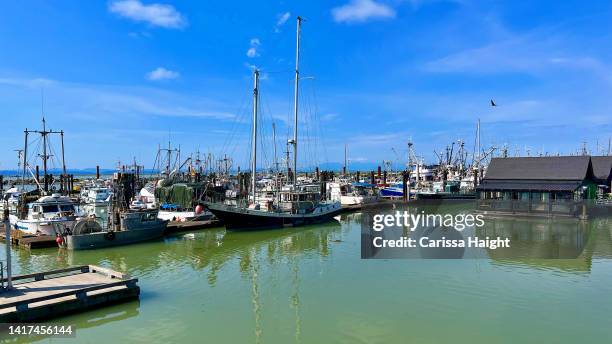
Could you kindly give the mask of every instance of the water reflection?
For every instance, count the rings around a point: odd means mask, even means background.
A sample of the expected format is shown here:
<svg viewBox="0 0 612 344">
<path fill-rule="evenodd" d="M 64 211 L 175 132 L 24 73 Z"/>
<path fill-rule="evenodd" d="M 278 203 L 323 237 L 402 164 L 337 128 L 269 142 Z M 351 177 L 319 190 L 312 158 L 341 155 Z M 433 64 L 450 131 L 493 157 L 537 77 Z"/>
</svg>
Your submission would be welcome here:
<svg viewBox="0 0 612 344">
<path fill-rule="evenodd" d="M 405 225 L 386 226 L 380 231 L 374 231 L 373 227 L 375 212 L 365 212 L 361 218 L 362 250 L 362 257 L 382 259 L 403 258 L 425 259 L 474 258 L 491 259 L 495 262 L 500 261 L 528 261 L 558 260 L 549 264 L 567 269 L 568 263 L 560 260 L 572 261 L 578 270 L 589 270 L 591 260 L 595 257 L 607 258 L 611 257 L 612 230 L 609 217 L 593 217 L 586 221 L 573 218 L 551 218 L 533 217 L 529 218 L 507 217 L 484 217 L 484 227 L 469 226 L 461 230 L 440 223 L 430 224 L 419 224 L 415 229 Z M 472 204 L 461 203 L 448 205 L 430 204 L 398 207 L 387 213 L 395 215 L 398 211 L 412 215 L 424 217 L 429 214 L 445 216 L 474 213 Z M 503 240 L 509 238 L 510 247 L 476 247 L 468 244 L 470 239 L 494 239 L 498 237 Z M 452 240 L 463 242 L 466 247 L 451 247 L 447 243 Z M 384 241 L 395 241 L 390 244 L 403 246 L 399 247 L 380 247 Z M 383 240 L 376 240 L 377 246 L 373 245 L 375 238 Z M 422 243 L 430 245 L 424 248 Z M 413 241 L 411 245 L 406 239 Z"/>
<path fill-rule="evenodd" d="M 486 227 L 478 231 L 482 235 L 503 235 L 511 238 L 513 244 L 511 248 L 505 248 L 494 250 L 488 250 L 488 256 L 497 264 L 518 264 L 534 268 L 555 269 L 571 272 L 591 272 L 593 259 L 607 259 L 612 257 L 612 228 L 609 217 L 603 218 L 593 218 L 587 221 L 572 219 L 490 219 Z"/>
</svg>

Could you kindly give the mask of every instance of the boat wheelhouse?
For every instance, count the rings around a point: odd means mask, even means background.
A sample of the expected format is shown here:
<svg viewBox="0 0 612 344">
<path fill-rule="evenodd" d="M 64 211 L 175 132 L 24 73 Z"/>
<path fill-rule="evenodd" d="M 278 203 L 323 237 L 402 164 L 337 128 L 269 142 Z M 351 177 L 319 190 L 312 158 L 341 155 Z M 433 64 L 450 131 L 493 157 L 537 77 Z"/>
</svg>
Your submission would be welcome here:
<svg viewBox="0 0 612 344">
<path fill-rule="evenodd" d="M 33 202 L 27 205 L 26 214 L 21 218 L 15 215 L 10 215 L 10 222 L 13 227 L 29 234 L 55 235 L 55 224 L 71 225 L 79 214 L 77 204 L 67 196 L 62 196 L 58 194 L 54 194 L 50 196 L 44 196 Z"/>
</svg>

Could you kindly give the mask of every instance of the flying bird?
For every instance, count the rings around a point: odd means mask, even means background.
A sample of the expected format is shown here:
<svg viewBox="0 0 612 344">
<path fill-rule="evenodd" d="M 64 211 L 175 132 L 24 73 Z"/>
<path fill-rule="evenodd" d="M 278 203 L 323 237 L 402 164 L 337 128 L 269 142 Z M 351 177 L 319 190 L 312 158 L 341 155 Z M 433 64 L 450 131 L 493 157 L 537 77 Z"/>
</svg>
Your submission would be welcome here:
<svg viewBox="0 0 612 344">
<path fill-rule="evenodd" d="M 492 107 L 493 106 L 494 107 L 498 105 L 493 101 L 495 100 L 491 99 L 490 102 Z"/>
</svg>

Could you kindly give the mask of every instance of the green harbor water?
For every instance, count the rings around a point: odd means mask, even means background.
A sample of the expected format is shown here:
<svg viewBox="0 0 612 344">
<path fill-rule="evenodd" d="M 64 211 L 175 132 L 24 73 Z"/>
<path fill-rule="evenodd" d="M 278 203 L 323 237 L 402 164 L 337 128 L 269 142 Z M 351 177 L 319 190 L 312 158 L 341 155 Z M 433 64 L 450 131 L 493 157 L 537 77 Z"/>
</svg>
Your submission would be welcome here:
<svg viewBox="0 0 612 344">
<path fill-rule="evenodd" d="M 150 343 L 533 343 L 608 343 L 612 337 L 612 224 L 610 217 L 581 221 L 532 219 L 528 220 L 504 219 L 487 220 L 487 230 L 510 235 L 516 244 L 516 251 L 483 252 L 479 258 L 450 260 L 394 259 L 361 260 L 362 213 L 340 215 L 338 220 L 324 225 L 292 229 L 254 232 L 227 232 L 222 228 L 179 233 L 159 241 L 109 249 L 73 252 L 56 249 L 31 250 L 15 249 L 12 254 L 15 273 L 40 271 L 82 264 L 102 265 L 138 277 L 141 290 L 141 300 L 56 319 L 52 322 L 76 326 L 76 338 L 35 338 L 40 342 L 67 343 L 133 342 Z M 576 252 L 575 259 L 555 259 L 561 252 Z"/>
</svg>

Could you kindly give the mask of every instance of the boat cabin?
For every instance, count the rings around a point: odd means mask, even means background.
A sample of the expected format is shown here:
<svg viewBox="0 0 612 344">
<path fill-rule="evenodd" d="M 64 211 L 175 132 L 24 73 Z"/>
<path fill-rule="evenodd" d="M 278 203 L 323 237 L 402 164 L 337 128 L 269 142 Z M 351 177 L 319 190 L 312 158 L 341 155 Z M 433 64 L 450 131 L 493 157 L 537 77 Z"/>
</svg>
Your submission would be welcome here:
<svg viewBox="0 0 612 344">
<path fill-rule="evenodd" d="M 69 197 L 53 194 L 55 195 L 41 197 L 38 201 L 28 204 L 28 218 L 31 219 L 56 218 L 75 215 L 77 211 L 75 204 Z"/>
</svg>

